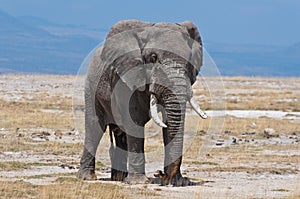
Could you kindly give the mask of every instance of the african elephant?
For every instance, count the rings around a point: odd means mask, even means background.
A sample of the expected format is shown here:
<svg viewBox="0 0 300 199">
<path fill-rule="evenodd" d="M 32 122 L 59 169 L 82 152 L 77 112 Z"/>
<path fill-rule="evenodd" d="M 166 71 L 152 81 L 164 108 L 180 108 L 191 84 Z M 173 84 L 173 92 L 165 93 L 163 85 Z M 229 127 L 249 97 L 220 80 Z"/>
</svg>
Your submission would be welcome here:
<svg viewBox="0 0 300 199">
<path fill-rule="evenodd" d="M 186 104 L 187 100 L 196 112 L 203 118 L 207 117 L 193 98 L 192 85 L 195 81 L 202 64 L 202 42 L 197 28 L 192 22 L 186 21 L 182 23 L 152 23 L 133 20 L 125 20 L 117 23 L 110 30 L 103 46 L 97 49 L 90 63 L 85 84 L 85 140 L 83 153 L 80 163 L 80 167 L 77 177 L 88 180 L 96 179 L 95 170 L 95 154 L 100 140 L 108 125 L 112 143 L 110 154 L 112 167 L 111 176 L 112 180 L 132 182 L 146 182 L 145 169 L 144 140 L 144 126 L 152 118 L 155 123 L 162 127 L 165 150 L 164 172 L 160 172 L 155 176 L 160 178 L 162 185 L 171 184 L 178 186 L 188 185 L 189 181 L 181 175 L 180 169 L 182 158 L 184 126 Z M 163 121 L 158 116 L 158 112 L 163 112 Z"/>
</svg>

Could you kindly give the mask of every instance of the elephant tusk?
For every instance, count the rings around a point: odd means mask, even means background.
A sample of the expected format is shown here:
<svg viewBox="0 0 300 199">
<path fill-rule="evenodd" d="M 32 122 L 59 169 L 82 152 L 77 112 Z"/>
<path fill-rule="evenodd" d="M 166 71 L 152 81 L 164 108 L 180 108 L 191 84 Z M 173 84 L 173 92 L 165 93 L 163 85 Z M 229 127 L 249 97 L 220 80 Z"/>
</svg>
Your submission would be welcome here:
<svg viewBox="0 0 300 199">
<path fill-rule="evenodd" d="M 200 107 L 196 101 L 194 97 L 192 97 L 189 101 L 189 102 L 191 106 L 199 116 L 200 116 L 204 119 L 208 118 L 207 117 L 207 115 L 202 111 Z"/>
<path fill-rule="evenodd" d="M 157 100 L 155 96 L 153 95 L 151 95 L 150 98 L 150 113 L 153 120 L 158 126 L 165 128 L 167 128 L 167 125 L 163 122 L 162 122 L 158 116 L 157 107 Z"/>
</svg>

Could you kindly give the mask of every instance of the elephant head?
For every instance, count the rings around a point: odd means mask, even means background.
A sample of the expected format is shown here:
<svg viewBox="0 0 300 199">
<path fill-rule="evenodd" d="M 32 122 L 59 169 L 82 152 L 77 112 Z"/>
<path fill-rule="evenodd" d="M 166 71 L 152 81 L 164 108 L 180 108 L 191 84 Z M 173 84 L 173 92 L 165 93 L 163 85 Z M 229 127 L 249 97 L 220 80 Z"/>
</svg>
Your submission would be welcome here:
<svg viewBox="0 0 300 199">
<path fill-rule="evenodd" d="M 119 77 L 133 90 L 138 87 L 148 84 L 148 90 L 151 94 L 151 98 L 150 109 L 152 118 L 160 127 L 167 127 L 157 116 L 157 102 L 168 106 L 168 98 L 171 98 L 169 89 L 176 89 L 171 92 L 178 94 L 176 95 L 180 98 L 180 104 L 184 104 L 187 100 L 193 109 L 203 118 L 208 118 L 200 108 L 193 97 L 191 85 L 196 81 L 196 78 L 202 64 L 202 43 L 198 29 L 192 22 L 188 21 L 181 23 L 174 24 L 166 23 L 158 23 L 156 24 L 131 20 L 118 22 L 110 31 L 101 57 L 106 63 L 106 65 L 112 66 Z M 129 76 L 127 72 L 134 68 L 135 72 Z"/>
<path fill-rule="evenodd" d="M 115 103 L 121 107 L 117 117 L 112 112 L 107 106 L 107 102 L 111 100 L 112 93 L 116 86 L 120 81 L 125 85 L 124 89 L 118 90 L 117 94 L 124 93 L 124 98 L 136 98 L 133 101 L 134 105 L 127 104 L 128 107 L 134 107 L 129 112 L 134 113 L 128 117 L 131 117 L 137 125 L 144 126 L 149 119 L 149 115 L 159 126 L 163 127 L 163 132 L 165 151 L 164 174 L 161 172 L 158 176 L 163 180 L 162 183 L 170 183 L 176 184 L 181 177 L 180 168 L 182 156 L 184 125 L 186 106 L 187 100 L 196 112 L 203 118 L 208 117 L 201 110 L 193 97 L 192 85 L 196 80 L 197 75 L 202 64 L 202 42 L 198 30 L 194 24 L 188 21 L 176 24 L 164 23 L 150 23 L 131 20 L 119 22 L 113 26 L 108 34 L 106 41 L 100 54 L 101 64 L 95 71 L 102 75 L 95 90 L 97 98 L 101 108 L 100 116 L 106 120 L 100 124 L 117 123 L 118 126 L 128 126 L 124 119 L 124 112 L 122 108 L 122 96 L 118 95 L 119 101 Z M 144 149 L 134 149 L 138 146 L 143 147 L 143 144 L 137 144 L 127 140 L 129 153 L 132 147 L 134 152 L 143 152 Z M 144 156 L 129 159 L 129 168 L 132 161 L 138 161 L 132 165 L 144 165 Z M 164 121 L 161 121 L 158 116 L 158 111 L 162 111 L 164 116 Z M 144 167 L 140 166 L 140 170 L 137 166 L 137 172 L 143 173 Z M 89 74 L 92 76 L 100 76 L 97 74 Z M 111 109 L 114 109 L 114 104 L 112 103 Z M 120 123 L 115 121 L 121 119 Z M 128 129 L 134 129 L 129 126 Z"/>
</svg>

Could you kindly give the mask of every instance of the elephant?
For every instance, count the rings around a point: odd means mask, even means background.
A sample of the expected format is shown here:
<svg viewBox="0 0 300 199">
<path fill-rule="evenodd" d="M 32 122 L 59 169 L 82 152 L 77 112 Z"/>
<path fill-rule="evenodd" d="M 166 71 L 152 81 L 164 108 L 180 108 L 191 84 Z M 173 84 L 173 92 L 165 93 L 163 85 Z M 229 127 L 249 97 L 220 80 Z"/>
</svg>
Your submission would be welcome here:
<svg viewBox="0 0 300 199">
<path fill-rule="evenodd" d="M 112 145 L 109 151 L 111 160 L 111 180 L 118 181 L 125 181 L 129 183 L 145 183 L 149 181 L 145 174 L 144 133 L 145 124 L 151 119 L 162 128 L 164 148 L 164 170 L 154 175 L 164 185 L 184 186 L 190 184 L 189 179 L 181 175 L 180 167 L 182 162 L 184 126 L 186 107 L 186 102 L 190 103 L 192 108 L 203 118 L 207 118 L 206 114 L 202 111 L 193 96 L 192 87 L 200 70 L 203 55 L 202 42 L 198 29 L 191 20 L 180 23 L 172 23 L 162 22 L 158 23 L 144 22 L 136 20 L 122 20 L 112 26 L 103 45 L 96 50 L 88 67 L 88 71 L 85 82 L 85 137 L 83 153 L 80 162 L 80 168 L 77 174 L 78 179 L 93 180 L 97 179 L 95 172 L 95 156 L 98 145 L 108 126 Z M 157 115 L 160 111 L 163 115 L 162 119 Z"/>
</svg>

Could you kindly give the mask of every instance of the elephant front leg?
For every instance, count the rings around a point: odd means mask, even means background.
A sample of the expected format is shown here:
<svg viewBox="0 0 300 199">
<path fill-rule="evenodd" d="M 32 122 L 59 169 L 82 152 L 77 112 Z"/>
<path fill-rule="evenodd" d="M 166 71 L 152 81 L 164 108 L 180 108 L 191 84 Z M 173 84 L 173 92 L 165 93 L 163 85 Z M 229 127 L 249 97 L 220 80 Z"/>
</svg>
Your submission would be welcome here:
<svg viewBox="0 0 300 199">
<path fill-rule="evenodd" d="M 191 182 L 186 177 L 182 177 L 180 170 L 180 166 L 181 164 L 182 158 L 179 158 L 169 165 L 164 167 L 164 173 L 160 170 L 157 171 L 157 174 L 154 174 L 155 177 L 159 178 L 162 186 L 165 186 L 170 184 L 176 186 L 186 186 L 191 185 Z"/>
<path fill-rule="evenodd" d="M 105 126 L 103 122 L 104 121 L 100 121 L 97 112 L 100 110 L 96 110 L 95 105 L 99 106 L 99 103 L 96 99 L 96 103 L 95 100 L 93 93 L 92 95 L 91 89 L 86 89 L 85 92 L 85 137 L 83 154 L 80 161 L 80 168 L 77 174 L 77 178 L 79 178 L 85 180 L 96 180 L 97 178 L 95 172 L 95 157 L 98 145 L 102 137 L 105 130 Z"/>
<path fill-rule="evenodd" d="M 86 121 L 86 126 L 88 130 L 85 135 L 85 140 L 83 153 L 80 162 L 80 168 L 77 174 L 77 178 L 79 178 L 85 180 L 96 180 L 97 178 L 95 172 L 95 158 L 98 145 L 103 134 L 103 131 L 98 121 L 94 120 L 92 123 L 91 120 L 88 124 Z"/>
<path fill-rule="evenodd" d="M 161 179 L 161 185 L 165 186 L 170 184 L 174 186 L 187 186 L 196 185 L 195 183 L 190 181 L 187 177 L 184 177 L 181 175 L 180 168 L 182 160 L 182 157 L 180 157 L 167 166 L 164 167 L 164 173 L 163 173 L 160 171 L 158 171 L 158 174 L 155 174 L 155 177 L 157 177 Z"/>
<path fill-rule="evenodd" d="M 141 137 L 136 137 L 132 135 L 127 134 L 128 152 L 128 160 L 129 164 L 128 173 L 128 177 L 124 180 L 127 182 L 131 184 L 141 184 L 148 183 L 148 179 L 145 174 L 145 165 L 144 144 L 144 140 L 143 136 Z"/>
<path fill-rule="evenodd" d="M 182 155 L 183 139 L 183 135 L 180 134 L 172 135 L 168 132 L 167 128 L 163 128 L 163 134 L 165 149 L 164 171 L 164 174 L 162 171 L 158 171 L 158 173 L 154 176 L 161 179 L 161 185 L 167 185 L 171 184 L 175 186 L 185 186 L 192 185 L 192 181 L 191 183 L 188 178 L 182 176 L 180 171 L 180 167 L 182 162 Z"/>
<path fill-rule="evenodd" d="M 85 180 L 96 180 L 97 178 L 96 174 L 95 173 L 95 156 L 91 154 L 87 148 L 85 146 L 84 149 L 82 157 L 80 161 L 80 168 L 77 174 L 77 178 Z"/>
<path fill-rule="evenodd" d="M 97 147 L 102 136 L 102 131 L 99 132 L 97 128 L 97 131 L 91 131 L 91 133 L 86 133 L 84 148 L 82 156 L 80 162 L 80 168 L 77 174 L 77 178 L 79 178 L 85 180 L 96 180 L 97 178 L 95 172 L 95 158 Z"/>
</svg>

